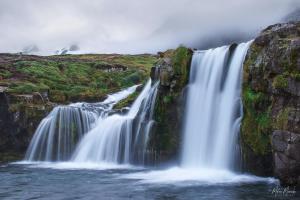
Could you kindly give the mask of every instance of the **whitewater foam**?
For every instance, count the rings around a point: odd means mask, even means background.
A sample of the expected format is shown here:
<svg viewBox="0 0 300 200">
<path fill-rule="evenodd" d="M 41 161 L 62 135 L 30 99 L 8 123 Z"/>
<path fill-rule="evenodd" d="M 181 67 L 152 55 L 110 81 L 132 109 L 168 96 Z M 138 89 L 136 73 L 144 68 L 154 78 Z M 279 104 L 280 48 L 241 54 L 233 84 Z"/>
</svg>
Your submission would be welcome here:
<svg viewBox="0 0 300 200">
<path fill-rule="evenodd" d="M 94 162 L 68 162 L 70 161 L 64 162 L 57 162 L 37 161 L 21 161 L 17 162 L 10 163 L 12 164 L 21 165 L 25 165 L 30 168 L 45 168 L 61 170 L 102 170 L 123 169 L 128 169 L 126 170 L 135 169 L 140 169 L 140 167 L 136 167 L 129 164 L 120 164 L 105 162 L 98 163 Z"/>
<path fill-rule="evenodd" d="M 227 184 L 238 184 L 259 183 L 259 182 L 271 184 L 278 183 L 278 180 L 273 178 L 267 177 L 260 177 L 252 175 L 246 174 L 237 174 L 232 172 L 228 170 L 217 170 L 205 168 L 199 169 L 200 168 L 190 169 L 186 169 L 178 167 L 174 167 L 166 170 L 159 170 L 147 171 L 132 173 L 121 176 L 121 178 L 130 179 L 134 179 L 139 180 L 140 183 L 159 184 L 198 184 L 204 185 Z"/>
</svg>

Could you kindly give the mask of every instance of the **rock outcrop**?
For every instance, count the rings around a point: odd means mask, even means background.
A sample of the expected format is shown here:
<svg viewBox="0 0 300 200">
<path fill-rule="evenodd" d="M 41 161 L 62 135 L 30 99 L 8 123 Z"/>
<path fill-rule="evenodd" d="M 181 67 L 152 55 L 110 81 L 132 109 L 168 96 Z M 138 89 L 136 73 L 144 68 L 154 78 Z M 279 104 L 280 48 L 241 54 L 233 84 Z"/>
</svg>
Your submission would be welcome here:
<svg viewBox="0 0 300 200">
<path fill-rule="evenodd" d="M 181 124 L 184 112 L 185 96 L 185 87 L 188 82 L 189 72 L 192 55 L 192 51 L 184 47 L 180 47 L 175 50 L 171 50 L 160 54 L 161 57 L 156 66 L 152 68 L 151 76 L 152 80 L 159 79 L 160 83 L 158 90 L 154 112 L 154 119 L 156 123 L 152 131 L 149 144 L 150 160 L 151 164 L 165 163 L 178 160 L 180 147 L 181 135 Z"/>
<path fill-rule="evenodd" d="M 22 159 L 24 154 L 25 153 L 34 132 L 40 122 L 53 107 L 55 105 L 44 99 L 41 94 L 23 95 L 14 95 L 5 93 L 5 90 L 0 91 L 0 162 L 14 161 Z"/>
<path fill-rule="evenodd" d="M 292 23 L 278 24 L 269 27 L 263 31 L 253 42 L 248 52 L 244 65 L 243 89 L 244 117 L 241 128 L 241 136 L 243 147 L 244 169 L 259 175 L 274 175 L 278 177 L 283 184 L 292 185 L 299 183 L 300 177 L 300 147 L 299 143 L 300 135 L 300 22 L 290 22 Z"/>
</svg>

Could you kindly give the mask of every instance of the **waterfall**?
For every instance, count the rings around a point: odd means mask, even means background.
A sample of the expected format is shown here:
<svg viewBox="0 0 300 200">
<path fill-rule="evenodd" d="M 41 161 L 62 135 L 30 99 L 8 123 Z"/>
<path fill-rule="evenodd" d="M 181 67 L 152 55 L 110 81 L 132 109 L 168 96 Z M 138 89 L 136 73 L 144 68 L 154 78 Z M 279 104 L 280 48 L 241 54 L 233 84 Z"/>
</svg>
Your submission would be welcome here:
<svg viewBox="0 0 300 200">
<path fill-rule="evenodd" d="M 241 91 L 242 67 L 245 56 L 251 42 L 240 44 L 236 46 L 225 46 L 204 51 L 196 51 L 193 56 L 192 61 L 185 116 L 184 127 L 184 137 L 182 155 L 182 167 L 187 168 L 199 168 L 232 169 L 234 162 L 234 158 L 236 147 L 240 123 L 242 116 L 242 107 L 240 95 Z"/>
<path fill-rule="evenodd" d="M 105 118 L 98 120 L 96 126 L 84 136 L 77 148 L 72 158 L 72 161 L 77 162 L 95 162 L 124 163 L 132 163 L 143 164 L 145 160 L 145 153 L 150 130 L 153 123 L 152 117 L 155 100 L 157 92 L 158 82 L 151 84 L 151 80 L 149 80 L 141 93 L 135 101 L 126 115 L 114 114 Z"/>
<path fill-rule="evenodd" d="M 135 91 L 138 86 L 138 84 L 122 91 L 109 95 L 107 99 L 99 103 L 74 103 L 67 106 L 58 106 L 53 109 L 48 116 L 43 119 L 35 132 L 25 156 L 25 160 L 32 161 L 64 161 L 69 160 L 76 146 L 83 136 L 86 133 L 95 126 L 96 122 L 106 117 L 117 102 L 127 97 Z"/>
</svg>

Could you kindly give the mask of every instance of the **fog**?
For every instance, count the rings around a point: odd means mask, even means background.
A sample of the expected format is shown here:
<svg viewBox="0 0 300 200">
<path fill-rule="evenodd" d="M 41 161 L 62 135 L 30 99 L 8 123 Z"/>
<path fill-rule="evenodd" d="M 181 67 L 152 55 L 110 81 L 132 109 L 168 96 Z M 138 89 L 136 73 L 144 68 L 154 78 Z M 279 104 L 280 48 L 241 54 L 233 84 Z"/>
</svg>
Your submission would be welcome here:
<svg viewBox="0 0 300 200">
<path fill-rule="evenodd" d="M 202 49 L 234 42 L 246 41 L 254 37 L 265 27 L 280 21 L 287 14 L 300 7 L 300 0 L 126 0 L 22 0 L 0 0 L 0 52 L 18 52 L 30 45 L 38 46 L 39 54 L 51 54 L 56 50 L 75 44 L 80 47 L 80 52 L 87 53 L 129 53 L 133 54 L 146 52 L 153 53 L 175 47 L 181 44 L 194 48 Z"/>
</svg>

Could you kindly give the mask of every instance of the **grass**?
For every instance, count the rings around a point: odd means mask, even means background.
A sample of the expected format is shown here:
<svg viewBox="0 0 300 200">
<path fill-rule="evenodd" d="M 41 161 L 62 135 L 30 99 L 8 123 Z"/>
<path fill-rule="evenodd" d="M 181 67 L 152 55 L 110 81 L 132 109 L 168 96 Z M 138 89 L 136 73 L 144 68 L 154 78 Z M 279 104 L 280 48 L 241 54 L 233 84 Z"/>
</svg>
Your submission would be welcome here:
<svg viewBox="0 0 300 200">
<path fill-rule="evenodd" d="M 4 67 L 0 66 L 0 85 L 9 85 L 8 92 L 18 94 L 29 94 L 35 92 L 41 92 L 48 91 L 50 95 L 50 99 L 54 102 L 67 102 L 79 100 L 95 101 L 101 99 L 107 94 L 135 84 L 144 82 L 149 76 L 151 68 L 157 60 L 156 56 L 150 55 L 97 55 L 90 54 L 86 55 L 71 55 L 59 56 L 39 57 L 35 56 L 34 58 L 25 56 L 21 59 L 12 59 L 9 67 Z"/>
</svg>

